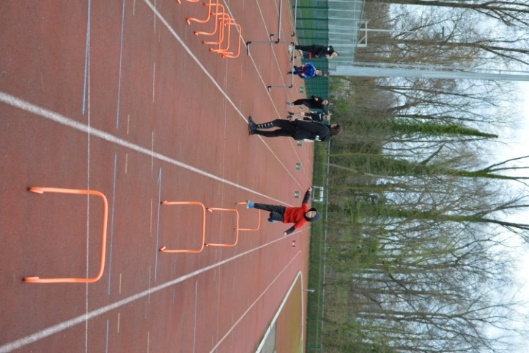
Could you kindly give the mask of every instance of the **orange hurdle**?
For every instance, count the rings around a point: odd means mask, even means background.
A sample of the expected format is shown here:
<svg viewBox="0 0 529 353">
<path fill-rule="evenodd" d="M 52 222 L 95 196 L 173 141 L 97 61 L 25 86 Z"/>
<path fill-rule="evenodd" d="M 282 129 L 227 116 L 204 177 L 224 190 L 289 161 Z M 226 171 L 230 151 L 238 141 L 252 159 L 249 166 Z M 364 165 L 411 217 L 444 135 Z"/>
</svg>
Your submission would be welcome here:
<svg viewBox="0 0 529 353">
<path fill-rule="evenodd" d="M 187 201 L 177 202 L 162 201 L 161 204 L 164 205 L 199 205 L 202 209 L 202 235 L 201 244 L 198 249 L 167 249 L 166 246 L 162 246 L 159 250 L 160 252 L 169 253 L 194 253 L 192 254 L 200 253 L 204 249 L 205 243 L 206 216 L 206 209 L 204 205 L 200 202 Z"/>
<path fill-rule="evenodd" d="M 218 7 L 223 5 L 219 5 L 219 0 L 215 0 L 217 2 L 213 3 L 214 0 L 210 0 L 209 1 L 209 3 L 203 3 L 203 5 L 208 7 L 208 12 L 206 18 L 202 20 L 200 19 L 190 17 L 186 18 L 186 21 L 188 25 L 190 25 L 192 21 L 200 23 L 205 23 L 209 21 L 213 12 L 212 14 L 211 9 L 214 5 L 216 8 L 216 12 L 218 12 Z"/>
<path fill-rule="evenodd" d="M 261 218 L 261 210 L 257 209 L 258 213 L 258 220 L 256 228 L 238 228 L 239 231 L 255 231 L 259 230 L 260 226 Z M 242 202 L 237 202 L 236 205 L 246 204 L 248 202 L 244 201 Z"/>
<path fill-rule="evenodd" d="M 238 224 L 239 226 L 239 214 L 237 210 L 236 209 L 220 208 L 208 208 L 206 209 L 210 212 L 217 211 L 223 211 L 234 212 L 236 216 L 236 226 L 235 231 L 236 235 L 235 240 L 233 243 L 205 243 L 206 246 L 213 246 L 228 247 L 232 247 L 236 245 L 238 241 L 239 231 Z"/>
<path fill-rule="evenodd" d="M 35 276 L 33 277 L 24 277 L 23 281 L 29 283 L 91 283 L 95 282 L 101 278 L 104 271 L 106 251 L 106 239 L 108 215 L 108 203 L 104 194 L 98 191 L 92 190 L 67 189 L 63 188 L 40 187 L 29 187 L 28 190 L 35 193 L 42 194 L 46 192 L 57 193 L 92 195 L 99 196 L 103 201 L 104 208 L 103 221 L 102 238 L 101 253 L 100 268 L 98 274 L 92 278 L 40 278 Z"/>
<path fill-rule="evenodd" d="M 232 24 L 237 28 L 239 34 L 237 40 L 238 38 L 238 46 L 237 51 L 236 53 L 230 52 L 223 52 L 219 53 L 222 57 L 223 58 L 235 58 L 239 57 L 241 49 L 242 33 L 242 29 L 240 25 L 236 23 Z"/>
<path fill-rule="evenodd" d="M 240 25 L 236 23 L 234 19 L 223 13 L 221 14 L 216 14 L 217 17 L 214 30 L 212 32 L 194 31 L 195 35 L 213 35 L 218 30 L 219 34 L 218 37 L 218 41 L 204 41 L 201 43 L 206 44 L 217 45 L 217 48 L 210 48 L 209 50 L 212 52 L 216 52 L 224 58 L 236 58 L 240 55 L 242 35 L 242 29 Z M 237 39 L 238 43 L 238 47 L 236 53 L 229 51 L 228 50 L 231 44 L 231 27 L 234 26 L 238 33 Z M 222 45 L 226 38 L 226 46 L 224 49 Z M 225 27 L 229 27 L 226 30 Z"/>
<path fill-rule="evenodd" d="M 236 24 L 234 20 L 228 16 L 224 16 L 219 21 L 220 25 L 218 41 L 203 41 L 202 44 L 209 44 L 218 45 L 217 49 L 211 48 L 208 50 L 218 53 L 227 52 L 230 45 L 231 31 L 231 26 Z M 223 42 L 226 37 L 226 48 L 221 48 Z M 227 27 L 227 29 L 224 28 Z"/>
<path fill-rule="evenodd" d="M 224 6 L 220 4 L 218 4 L 216 8 L 217 8 L 214 12 L 210 12 L 214 17 L 214 27 L 212 31 L 211 32 L 199 31 L 194 31 L 195 36 L 196 35 L 202 35 L 211 36 L 218 32 L 219 30 L 219 36 L 221 33 L 223 20 L 230 19 L 232 18 L 227 14 L 226 13 Z M 219 11 L 219 8 L 221 8 L 221 11 Z"/>
</svg>

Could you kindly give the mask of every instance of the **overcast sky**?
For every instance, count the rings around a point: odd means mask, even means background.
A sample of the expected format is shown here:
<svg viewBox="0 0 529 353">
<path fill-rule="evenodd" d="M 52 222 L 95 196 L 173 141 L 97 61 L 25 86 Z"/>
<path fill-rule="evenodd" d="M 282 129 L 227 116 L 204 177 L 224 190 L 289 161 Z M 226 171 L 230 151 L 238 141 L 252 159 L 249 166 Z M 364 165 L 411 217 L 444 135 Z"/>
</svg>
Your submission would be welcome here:
<svg viewBox="0 0 529 353">
<path fill-rule="evenodd" d="M 505 157 L 510 158 L 518 156 L 529 155 L 529 82 L 519 83 L 520 89 L 520 95 L 518 104 L 522 114 L 521 121 L 512 132 L 512 136 L 507 139 L 511 140 L 505 147 Z M 518 294 L 518 299 L 527 301 L 527 303 L 523 308 L 523 312 L 529 316 L 529 246 L 521 241 L 516 249 L 519 261 L 518 265 L 517 278 L 521 286 L 520 291 Z M 514 215 L 514 220 L 529 223 L 529 211 L 524 214 Z M 520 352 L 527 352 L 527 347 L 529 347 L 529 337 L 523 337 L 520 342 L 523 346 Z M 523 164 L 529 166 L 529 159 Z M 524 176 L 529 174 L 529 170 L 524 172 Z M 513 353 L 518 352 L 516 349 Z M 529 190 L 525 190 L 528 194 Z"/>
</svg>

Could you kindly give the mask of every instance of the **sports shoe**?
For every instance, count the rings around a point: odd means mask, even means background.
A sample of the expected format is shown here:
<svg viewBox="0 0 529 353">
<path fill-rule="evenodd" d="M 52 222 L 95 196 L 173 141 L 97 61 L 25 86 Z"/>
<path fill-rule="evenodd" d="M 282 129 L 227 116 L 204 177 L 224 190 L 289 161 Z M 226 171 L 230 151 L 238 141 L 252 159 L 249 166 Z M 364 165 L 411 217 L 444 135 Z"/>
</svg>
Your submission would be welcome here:
<svg viewBox="0 0 529 353">
<path fill-rule="evenodd" d="M 247 199 L 246 208 L 254 208 L 254 203 L 252 201 L 248 200 Z"/>
<path fill-rule="evenodd" d="M 288 52 L 291 53 L 294 49 L 295 48 L 293 44 L 291 44 L 293 43 L 289 44 L 288 48 Z"/>
<path fill-rule="evenodd" d="M 274 220 L 270 218 L 269 217 L 268 222 L 273 223 L 279 222 L 276 220 Z"/>
<path fill-rule="evenodd" d="M 287 102 L 287 106 L 292 107 L 295 105 L 291 102 Z"/>
<path fill-rule="evenodd" d="M 249 135 L 253 135 L 254 133 L 254 131 L 257 127 L 253 120 L 251 116 L 249 116 L 248 119 L 248 129 Z"/>
</svg>

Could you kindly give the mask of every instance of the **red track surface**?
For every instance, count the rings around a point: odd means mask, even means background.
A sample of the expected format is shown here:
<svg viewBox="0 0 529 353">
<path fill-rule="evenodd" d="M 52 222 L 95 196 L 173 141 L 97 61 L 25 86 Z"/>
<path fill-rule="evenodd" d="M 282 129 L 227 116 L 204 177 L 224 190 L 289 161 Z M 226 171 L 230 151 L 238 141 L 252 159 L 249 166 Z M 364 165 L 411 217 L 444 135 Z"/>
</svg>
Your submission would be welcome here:
<svg viewBox="0 0 529 353">
<path fill-rule="evenodd" d="M 223 59 L 210 51 L 192 31 L 211 29 L 206 25 L 186 24 L 185 17 L 205 17 L 206 9 L 199 3 L 139 0 L 46 1 L 5 0 L 0 3 L 0 250 L 0 352 L 252 352 L 257 346 L 286 293 L 300 271 L 306 279 L 309 236 L 308 227 L 285 238 L 280 235 L 289 225 L 263 223 L 259 232 L 241 232 L 236 247 L 208 247 L 198 254 L 165 254 L 157 251 L 163 244 L 170 248 L 197 248 L 200 244 L 200 214 L 191 206 L 160 206 L 160 201 L 199 201 L 210 207 L 231 207 L 240 200 L 298 205 L 306 188 L 311 184 L 312 144 L 297 145 L 293 139 L 263 139 L 247 134 L 247 116 L 251 114 L 258 123 L 286 115 L 285 102 L 299 97 L 299 81 L 293 89 L 267 89 L 267 85 L 291 84 L 285 73 L 289 67 L 285 45 L 252 45 L 250 57 L 244 51 L 238 59 Z M 98 197 L 28 192 L 28 186 L 38 186 L 96 190 L 105 194 L 110 205 L 104 276 L 94 284 L 32 284 L 21 282 L 24 276 L 57 277 L 93 277 L 97 273 L 101 254 L 101 231 L 103 207 Z M 246 0 L 228 4 L 231 15 L 242 27 L 244 41 L 267 40 L 269 33 L 277 33 L 278 1 Z M 234 216 L 226 211 L 207 214 L 206 242 L 227 243 L 234 241 Z M 253 227 L 257 211 L 240 208 L 241 227 Z M 291 32 L 289 10 L 284 6 L 283 32 Z M 300 190 L 300 199 L 294 198 L 294 190 Z M 297 172 L 295 163 L 302 163 L 302 170 Z"/>
</svg>

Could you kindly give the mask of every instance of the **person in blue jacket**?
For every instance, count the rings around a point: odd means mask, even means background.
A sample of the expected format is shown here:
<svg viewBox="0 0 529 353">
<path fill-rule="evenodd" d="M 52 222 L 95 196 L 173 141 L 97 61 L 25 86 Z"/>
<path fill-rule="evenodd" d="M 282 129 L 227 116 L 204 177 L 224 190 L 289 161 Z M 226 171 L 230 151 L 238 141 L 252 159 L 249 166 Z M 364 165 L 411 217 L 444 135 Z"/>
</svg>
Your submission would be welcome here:
<svg viewBox="0 0 529 353">
<path fill-rule="evenodd" d="M 294 66 L 294 67 L 292 71 L 288 72 L 288 74 L 292 74 L 297 75 L 303 79 L 307 79 L 316 77 L 321 76 L 328 76 L 328 73 L 318 69 L 317 69 L 312 63 L 308 62 L 300 66 Z"/>
</svg>

